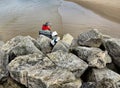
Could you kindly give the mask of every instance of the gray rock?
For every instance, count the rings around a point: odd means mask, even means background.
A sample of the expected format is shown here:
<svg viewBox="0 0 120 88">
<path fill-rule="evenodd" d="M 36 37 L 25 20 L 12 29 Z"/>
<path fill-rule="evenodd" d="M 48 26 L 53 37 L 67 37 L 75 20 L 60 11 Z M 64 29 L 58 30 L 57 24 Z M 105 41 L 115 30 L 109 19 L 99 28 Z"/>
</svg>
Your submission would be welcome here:
<svg viewBox="0 0 120 88">
<path fill-rule="evenodd" d="M 28 36 L 23 37 L 25 36 L 18 36 L 14 38 L 9 41 L 5 44 L 3 46 L 1 49 L 7 53 L 9 57 L 9 61 L 10 61 L 16 57 L 17 56 L 30 54 L 35 53 L 42 53 L 34 44 L 32 41 L 33 41 L 32 38 L 31 38 Z"/>
<path fill-rule="evenodd" d="M 89 81 L 98 82 L 103 80 L 104 79 L 109 79 L 115 83 L 120 82 L 120 75 L 116 73 L 109 69 L 105 68 L 103 69 L 93 69 L 91 74 L 89 76 Z"/>
<path fill-rule="evenodd" d="M 78 43 L 78 39 L 73 39 L 71 44 L 70 47 L 74 47 L 79 46 Z"/>
<path fill-rule="evenodd" d="M 62 41 L 58 41 L 54 47 L 53 46 L 52 52 L 54 52 L 60 50 L 65 51 L 63 52 L 68 52 L 69 50 L 70 45 Z"/>
<path fill-rule="evenodd" d="M 43 69 L 38 69 L 34 71 L 32 71 L 31 75 L 30 73 L 28 77 L 30 78 L 28 80 L 29 86 L 27 87 L 32 88 L 80 88 L 81 84 L 81 81 L 76 79 L 74 75 L 73 76 L 72 72 L 70 72 L 67 70 L 59 68 L 41 68 Z M 36 73 L 34 72 L 37 71 Z"/>
<path fill-rule="evenodd" d="M 17 81 L 20 82 L 20 83 L 25 85 L 28 86 L 27 83 L 27 78 L 29 70 L 31 72 L 33 70 L 30 70 L 29 69 L 40 61 L 42 60 L 43 56 L 44 55 L 40 54 L 34 53 L 35 54 L 31 54 L 23 56 L 19 56 L 17 57 L 9 63 L 8 68 L 9 71 L 12 78 Z"/>
<path fill-rule="evenodd" d="M 87 68 L 89 66 L 85 63 L 87 62 L 85 62 L 73 54 L 71 53 L 64 52 L 60 50 L 61 51 L 57 51 L 46 55 L 53 61 L 51 62 L 53 62 L 58 66 L 64 68 L 64 69 L 68 69 L 69 70 L 75 74 L 75 76 L 79 78 L 84 72 Z"/>
<path fill-rule="evenodd" d="M 84 46 L 98 47 L 100 47 L 100 46 L 102 43 L 102 34 L 96 29 L 92 29 L 94 30 L 91 30 L 87 32 L 81 33 L 78 37 L 78 44 Z"/>
<path fill-rule="evenodd" d="M 84 84 L 80 87 L 83 88 L 120 88 L 116 86 L 118 85 L 112 81 L 114 80 L 108 79 L 102 79 L 101 81 L 97 82 L 90 82 L 82 83 Z"/>
<path fill-rule="evenodd" d="M 0 49 L 4 44 L 4 42 L 2 41 L 0 41 Z"/>
<path fill-rule="evenodd" d="M 87 82 L 83 83 L 84 84 L 80 87 L 83 88 L 96 88 L 96 83 L 94 82 Z"/>
<path fill-rule="evenodd" d="M 111 63 L 112 61 L 110 57 L 107 53 L 108 52 L 100 51 L 102 52 L 97 52 L 89 57 L 88 58 L 87 63 L 88 61 L 89 66 L 93 67 L 102 68 L 106 67 L 107 62 L 108 63 Z"/>
<path fill-rule="evenodd" d="M 43 35 L 40 35 L 37 39 L 37 41 L 40 46 L 40 50 L 44 53 L 50 53 L 52 50 L 52 46 L 50 45 L 51 39 Z"/>
<path fill-rule="evenodd" d="M 111 79 L 109 79 L 103 78 L 101 81 L 97 82 L 96 88 L 120 88 L 116 86 L 118 85 Z"/>
<path fill-rule="evenodd" d="M 70 45 L 71 45 L 73 38 L 73 36 L 69 34 L 65 34 L 62 39 L 62 41 Z"/>
<path fill-rule="evenodd" d="M 3 82 L 7 80 L 8 75 L 8 71 L 6 67 L 8 64 L 8 60 L 4 51 L 0 50 L 0 82 Z"/>
<path fill-rule="evenodd" d="M 10 78 L 8 78 L 8 80 L 1 84 L 0 83 L 0 88 L 26 88 L 26 87 L 18 83 L 12 79 Z"/>
<path fill-rule="evenodd" d="M 119 88 L 117 84 L 112 81 L 114 80 L 104 78 L 103 79 L 97 82 L 88 82 L 82 83 L 84 84 L 80 87 L 83 88 Z"/>
<path fill-rule="evenodd" d="M 69 50 L 83 60 L 89 63 L 87 64 L 92 67 L 102 68 L 106 67 L 107 62 L 108 63 L 111 63 L 112 62 L 111 58 L 108 54 L 107 51 L 102 51 L 101 49 L 97 48 L 92 48 L 88 47 L 76 46 L 78 47 L 73 47 Z"/>
<path fill-rule="evenodd" d="M 120 68 L 120 39 L 116 39 L 112 38 L 110 39 L 106 39 L 108 40 L 104 41 L 104 45 L 109 54 L 111 55 L 115 64 Z"/>
<path fill-rule="evenodd" d="M 40 46 L 38 42 L 38 41 L 33 38 L 29 36 L 24 36 L 27 38 L 31 40 L 36 47 L 40 50 Z"/>
<path fill-rule="evenodd" d="M 77 80 L 74 82 L 63 84 L 62 88 L 81 88 L 79 87 L 83 84 L 81 84 L 81 80 Z"/>
<path fill-rule="evenodd" d="M 73 73 L 68 70 L 64 69 L 61 68 L 55 65 L 49 58 L 44 56 L 41 54 L 34 53 L 36 54 L 32 54 L 23 56 L 16 57 L 14 60 L 13 59 L 10 63 L 8 67 L 11 77 L 22 84 L 29 88 L 66 88 L 63 86 L 69 86 L 69 88 L 79 88 L 81 85 L 81 80 L 76 79 Z"/>
<path fill-rule="evenodd" d="M 104 35 L 103 33 L 102 38 L 103 36 L 103 40 L 109 39 L 113 38 L 112 37 L 108 35 Z"/>
</svg>

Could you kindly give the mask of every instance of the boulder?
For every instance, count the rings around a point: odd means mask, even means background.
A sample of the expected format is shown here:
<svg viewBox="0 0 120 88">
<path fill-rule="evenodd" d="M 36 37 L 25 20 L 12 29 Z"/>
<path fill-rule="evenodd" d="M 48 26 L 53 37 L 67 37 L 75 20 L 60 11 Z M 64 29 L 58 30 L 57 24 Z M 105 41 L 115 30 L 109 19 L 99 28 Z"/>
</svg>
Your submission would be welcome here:
<svg viewBox="0 0 120 88">
<path fill-rule="evenodd" d="M 23 36 L 31 40 L 36 47 L 40 50 L 40 46 L 38 42 L 36 41 L 38 40 L 36 40 L 30 36 Z"/>
<path fill-rule="evenodd" d="M 40 35 L 37 39 L 37 41 L 40 46 L 40 50 L 44 53 L 47 54 L 45 53 L 50 53 L 52 50 L 52 45 L 51 47 L 50 42 L 53 41 L 49 38 L 43 35 Z"/>
<path fill-rule="evenodd" d="M 109 79 L 107 79 L 103 78 L 103 79 L 97 82 L 88 82 L 82 83 L 84 84 L 80 87 L 83 88 L 119 88 L 118 84 L 114 83 L 113 80 Z"/>
<path fill-rule="evenodd" d="M 75 74 L 76 77 L 78 78 L 84 73 L 88 66 L 87 63 L 82 60 L 73 54 L 72 53 L 68 53 L 60 50 L 49 54 L 46 55 L 51 59 L 52 63 L 53 62 L 58 66 L 64 69 L 67 69 Z"/>
<path fill-rule="evenodd" d="M 112 37 L 108 35 L 102 34 L 103 40 L 109 39 L 113 38 Z"/>
<path fill-rule="evenodd" d="M 69 34 L 65 34 L 62 39 L 62 41 L 70 45 L 71 45 L 73 38 L 73 36 Z"/>
<path fill-rule="evenodd" d="M 81 33 L 78 37 L 78 44 L 84 46 L 96 47 L 100 47 L 100 46 L 102 43 L 102 34 L 96 29 L 92 29 L 94 30 L 91 30 L 87 32 Z"/>
<path fill-rule="evenodd" d="M 8 64 L 8 60 L 4 51 L 0 50 L 0 81 L 1 83 L 7 80 L 8 75 L 8 71 L 6 67 Z"/>
<path fill-rule="evenodd" d="M 102 68 L 106 67 L 107 62 L 108 63 L 111 63 L 112 62 L 111 58 L 108 54 L 107 52 L 101 51 L 102 52 L 97 52 L 90 56 L 90 58 L 89 56 L 87 61 L 90 67 L 93 67 Z"/>
<path fill-rule="evenodd" d="M 8 78 L 8 80 L 2 84 L 0 84 L 0 88 L 27 88 L 25 86 L 18 83 L 12 79 L 10 78 Z"/>
<path fill-rule="evenodd" d="M 31 73 L 32 69 L 31 72 L 29 69 L 40 61 L 42 60 L 43 56 L 44 55 L 40 54 L 34 53 L 35 54 L 31 54 L 23 56 L 19 56 L 17 57 L 9 63 L 8 67 L 9 73 L 10 71 L 10 76 L 15 80 L 21 83 L 22 84 L 27 85 L 25 86 L 29 86 L 27 84 L 27 80 L 28 72 L 30 71 Z"/>
<path fill-rule="evenodd" d="M 87 62 L 89 66 L 93 67 L 102 68 L 106 67 L 107 62 L 108 63 L 111 63 L 112 62 L 111 58 L 108 54 L 107 51 L 102 51 L 102 50 L 98 48 L 88 47 L 76 46 L 78 47 L 73 47 L 69 50 L 83 60 Z"/>
<path fill-rule="evenodd" d="M 0 41 L 0 49 L 4 44 L 4 42 L 2 41 Z"/>
<path fill-rule="evenodd" d="M 106 39 L 106 41 L 104 41 L 104 45 L 109 54 L 111 55 L 115 64 L 120 68 L 120 39 L 110 38 L 112 39 Z"/>
<path fill-rule="evenodd" d="M 76 79 L 73 73 L 66 69 L 63 69 L 55 65 L 54 62 L 53 62 L 47 57 L 42 55 L 42 54 L 35 53 L 33 54 L 22 56 L 16 57 L 15 59 L 11 61 L 8 67 L 8 69 L 10 73 L 11 77 L 20 83 L 24 85 L 29 88 L 65 88 L 67 86 L 70 88 L 79 88 L 81 85 L 81 80 Z"/>
<path fill-rule="evenodd" d="M 73 82 L 63 84 L 62 88 L 80 88 L 82 84 L 81 85 L 82 81 L 80 80 L 75 80 L 77 81 Z"/>
<path fill-rule="evenodd" d="M 80 87 L 83 88 L 96 88 L 96 83 L 94 82 L 84 82 L 82 86 Z"/>
<path fill-rule="evenodd" d="M 29 73 L 28 80 L 29 85 L 28 88 L 80 88 L 81 84 L 81 81 L 75 78 L 75 76 L 71 73 L 73 72 L 67 71 L 69 70 L 58 68 L 60 67 L 56 68 L 51 68 L 52 67 L 48 68 L 43 68 L 32 71 L 30 75 Z M 38 72 L 35 72 L 36 71 Z"/>
<path fill-rule="evenodd" d="M 69 50 L 70 45 L 62 41 L 58 41 L 54 47 L 53 46 L 52 52 L 54 52 L 60 50 L 65 51 L 63 52 L 68 52 Z"/>
<path fill-rule="evenodd" d="M 73 39 L 71 44 L 70 47 L 74 47 L 79 46 L 78 43 L 78 39 Z"/>
<path fill-rule="evenodd" d="M 97 82 L 96 88 L 120 88 L 116 86 L 118 85 L 115 83 L 114 82 L 112 79 L 109 79 L 103 78 L 101 81 Z"/>
<path fill-rule="evenodd" d="M 1 49 L 7 53 L 5 54 L 8 54 L 9 61 L 10 61 L 16 57 L 17 56 L 30 54 L 35 53 L 43 53 L 35 46 L 34 42 L 35 44 L 35 40 L 32 40 L 32 38 L 28 36 L 23 37 L 25 36 L 18 36 L 14 38 L 9 41 L 5 44 L 3 46 Z"/>
<path fill-rule="evenodd" d="M 120 81 L 120 75 L 109 69 L 106 68 L 102 69 L 93 69 L 91 73 L 90 73 L 88 78 L 90 79 L 88 81 L 98 82 L 104 80 L 105 79 L 106 80 L 107 79 L 112 81 L 110 82 L 119 83 Z"/>
</svg>

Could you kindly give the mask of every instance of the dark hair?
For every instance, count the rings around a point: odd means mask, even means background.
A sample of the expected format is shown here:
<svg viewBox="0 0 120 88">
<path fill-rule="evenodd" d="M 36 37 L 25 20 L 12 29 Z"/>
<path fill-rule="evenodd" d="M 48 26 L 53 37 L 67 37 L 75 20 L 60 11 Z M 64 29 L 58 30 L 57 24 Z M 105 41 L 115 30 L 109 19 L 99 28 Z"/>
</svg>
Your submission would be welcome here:
<svg viewBox="0 0 120 88">
<path fill-rule="evenodd" d="M 50 22 L 47 22 L 43 25 L 48 26 L 52 25 L 51 24 Z"/>
</svg>

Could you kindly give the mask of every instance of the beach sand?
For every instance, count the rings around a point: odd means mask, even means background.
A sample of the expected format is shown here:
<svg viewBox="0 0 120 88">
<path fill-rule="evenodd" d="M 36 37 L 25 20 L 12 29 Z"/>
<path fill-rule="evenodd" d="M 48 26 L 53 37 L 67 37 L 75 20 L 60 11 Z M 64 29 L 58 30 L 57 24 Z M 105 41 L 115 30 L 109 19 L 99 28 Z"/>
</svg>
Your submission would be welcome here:
<svg viewBox="0 0 120 88">
<path fill-rule="evenodd" d="M 7 41 L 12 38 L 18 35 L 22 35 L 24 36 L 29 35 L 35 38 L 37 38 L 39 34 L 38 34 L 41 29 L 42 25 L 47 21 L 51 22 L 52 24 L 52 31 L 56 30 L 61 36 L 62 34 L 62 25 L 61 17 L 58 12 L 58 8 L 60 4 L 59 5 L 59 1 L 55 0 L 23 0 L 1 0 L 0 3 L 1 8 L 0 9 L 0 40 Z"/>
<path fill-rule="evenodd" d="M 75 3 L 61 0 L 1 0 L 0 3 L 1 8 L 0 9 L 0 40 L 5 41 L 7 41 L 12 38 L 18 35 L 22 35 L 26 36 L 29 35 L 35 38 L 36 38 L 38 37 L 38 33 L 41 28 L 42 24 L 46 22 L 46 21 L 50 21 L 52 24 L 52 31 L 57 31 L 59 35 L 60 36 L 65 35 L 63 34 L 69 33 L 76 38 L 82 32 L 97 28 L 102 33 L 110 35 L 110 36 L 120 38 L 120 31 L 119 14 L 114 15 L 114 8 L 112 8 L 113 13 L 111 15 L 112 15 L 119 18 L 115 21 L 116 18 L 112 17 L 108 16 L 110 15 L 104 15 L 97 14 L 93 12 L 95 10 L 90 10 L 83 7 L 83 5 L 89 6 L 90 5 L 91 6 L 90 1 L 84 0 L 72 0 L 74 1 L 82 3 L 84 2 L 84 4 L 81 4 L 79 5 Z M 109 3 L 112 3 L 111 1 L 113 1 L 113 2 L 113 6 L 110 6 L 110 8 L 116 5 L 114 5 L 114 4 L 116 0 L 111 0 Z M 99 12 L 99 8 L 98 10 L 97 7 L 101 6 L 102 4 L 101 2 L 101 5 L 97 5 L 97 3 L 95 9 Z M 91 2 L 94 1 L 98 2 L 101 0 L 91 0 Z M 107 14 L 110 12 L 108 10 Z M 87 8 L 91 8 L 92 7 L 87 7 Z M 110 18 L 111 19 L 106 19 L 106 18 Z M 100 12 L 102 12 L 102 10 L 100 10 Z M 109 0 L 105 0 L 107 1 Z"/>
<path fill-rule="evenodd" d="M 120 38 L 120 24 L 116 22 L 109 20 L 103 17 L 98 14 L 94 13 L 94 12 L 79 5 L 71 2 L 63 2 L 61 8 L 59 9 L 59 13 L 60 13 L 62 17 L 63 27 L 63 33 L 68 33 L 72 34 L 75 38 L 82 32 L 83 32 L 93 29 L 97 29 L 104 34 L 109 35 L 113 37 Z"/>
<path fill-rule="evenodd" d="M 93 11 L 98 14 L 110 20 L 120 23 L 120 0 L 68 0 L 66 1 L 71 1 L 76 3 L 82 6 L 92 10 Z"/>
</svg>

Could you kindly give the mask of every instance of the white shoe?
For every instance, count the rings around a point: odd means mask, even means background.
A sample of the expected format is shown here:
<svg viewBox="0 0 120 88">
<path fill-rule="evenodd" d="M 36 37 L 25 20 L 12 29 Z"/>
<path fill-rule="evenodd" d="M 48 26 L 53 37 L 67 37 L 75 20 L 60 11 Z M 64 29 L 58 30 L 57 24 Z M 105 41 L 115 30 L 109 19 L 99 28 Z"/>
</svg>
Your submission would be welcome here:
<svg viewBox="0 0 120 88">
<path fill-rule="evenodd" d="M 56 45 L 55 44 L 54 40 L 51 41 L 52 46 Z"/>
<path fill-rule="evenodd" d="M 51 43 L 53 46 L 60 40 L 60 37 L 56 37 L 58 38 L 52 40 Z"/>
</svg>

